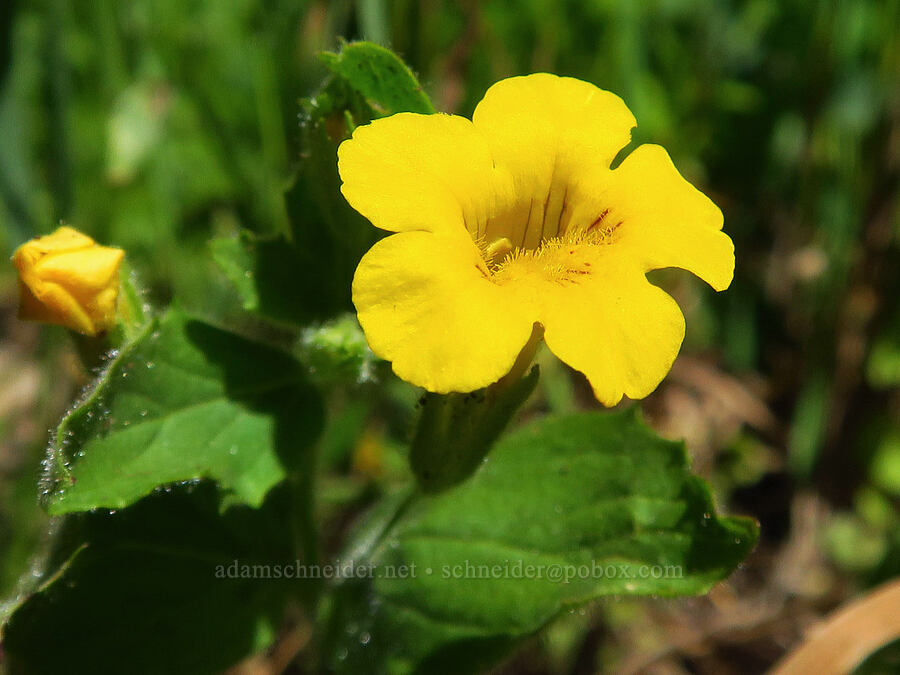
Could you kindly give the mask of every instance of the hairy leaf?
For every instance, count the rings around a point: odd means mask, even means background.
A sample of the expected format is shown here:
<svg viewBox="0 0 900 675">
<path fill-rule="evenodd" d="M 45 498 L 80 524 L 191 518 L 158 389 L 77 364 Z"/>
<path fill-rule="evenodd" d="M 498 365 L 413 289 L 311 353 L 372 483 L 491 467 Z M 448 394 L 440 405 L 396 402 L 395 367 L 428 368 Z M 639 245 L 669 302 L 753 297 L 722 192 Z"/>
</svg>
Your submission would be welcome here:
<svg viewBox="0 0 900 675">
<path fill-rule="evenodd" d="M 333 626 L 354 626 L 352 634 L 335 630 L 326 640 L 330 667 L 342 672 L 402 673 L 467 672 L 491 663 L 567 609 L 610 595 L 698 595 L 729 574 L 754 546 L 758 526 L 748 519 L 716 516 L 708 486 L 689 471 L 684 445 L 659 439 L 630 412 L 606 414 L 584 414 L 538 421 L 501 441 L 478 472 L 469 481 L 436 496 L 413 495 L 386 526 L 362 528 L 358 545 L 345 556 L 372 568 L 372 575 L 342 583 L 328 618 Z"/>
<path fill-rule="evenodd" d="M 316 438 L 321 424 L 321 406 L 315 390 L 306 383 L 298 363 L 289 355 L 189 317 L 174 309 L 161 319 L 152 321 L 137 339 L 116 356 L 90 394 L 61 423 L 47 462 L 45 500 L 50 513 L 59 514 L 102 507 L 122 509 L 163 484 L 206 478 L 214 479 L 233 501 L 259 506 L 269 489 L 282 480 Z"/>
</svg>

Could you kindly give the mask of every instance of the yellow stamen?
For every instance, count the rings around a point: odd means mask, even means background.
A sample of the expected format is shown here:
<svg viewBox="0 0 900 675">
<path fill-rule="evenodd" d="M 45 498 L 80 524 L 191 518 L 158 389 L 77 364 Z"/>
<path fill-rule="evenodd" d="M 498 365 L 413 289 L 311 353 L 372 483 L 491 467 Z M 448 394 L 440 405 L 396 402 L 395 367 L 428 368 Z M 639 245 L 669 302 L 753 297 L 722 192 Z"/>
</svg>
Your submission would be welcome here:
<svg viewBox="0 0 900 675">
<path fill-rule="evenodd" d="M 513 251 L 513 246 L 510 240 L 506 237 L 502 237 L 492 242 L 484 248 L 484 256 L 489 265 L 503 260 L 507 255 Z"/>
</svg>

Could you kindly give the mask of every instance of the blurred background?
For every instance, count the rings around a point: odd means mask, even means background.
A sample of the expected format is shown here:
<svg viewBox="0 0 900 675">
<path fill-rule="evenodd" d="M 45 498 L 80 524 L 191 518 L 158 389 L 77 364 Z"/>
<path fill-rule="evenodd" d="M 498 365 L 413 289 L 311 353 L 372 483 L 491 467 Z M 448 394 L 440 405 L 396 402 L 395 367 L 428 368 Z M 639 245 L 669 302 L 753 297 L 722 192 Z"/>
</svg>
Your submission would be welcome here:
<svg viewBox="0 0 900 675">
<path fill-rule="evenodd" d="M 234 293 L 209 256 L 209 240 L 245 228 L 267 236 L 310 218 L 303 201 L 286 199 L 304 152 L 300 100 L 314 93 L 327 74 L 315 55 L 348 39 L 368 39 L 393 48 L 414 70 L 438 109 L 469 115 L 490 83 L 507 76 L 544 70 L 585 79 L 621 95 L 639 120 L 634 140 L 665 145 L 682 173 L 720 204 L 738 255 L 735 281 L 719 296 L 684 271 L 654 273 L 653 280 L 674 294 L 687 315 L 688 338 L 672 373 L 642 407 L 654 427 L 668 437 L 686 439 L 696 471 L 712 482 L 721 508 L 760 519 L 762 542 L 743 568 L 704 599 L 609 601 L 561 619 L 500 672 L 518 673 L 761 672 L 797 644 L 814 621 L 867 589 L 900 573 L 900 12 L 898 0 L 653 0 L 394 1 L 184 0 L 6 0 L 0 9 L 0 250 L 7 258 L 22 241 L 68 222 L 105 244 L 123 247 L 157 303 L 172 300 L 214 317 L 234 312 Z M 17 288 L 11 265 L 0 267 L 0 598 L 12 593 L 48 525 L 35 499 L 47 433 L 86 380 L 64 332 L 16 322 Z M 335 523 L 343 524 L 399 472 L 414 394 L 397 382 L 394 407 L 362 404 L 350 389 L 332 395 L 340 430 L 326 431 Z M 544 354 L 542 383 L 528 414 L 596 407 L 583 380 Z M 889 647 L 871 658 L 860 672 L 900 672 L 900 649 Z M 352 263 L 336 272 L 339 286 L 349 290 Z"/>
</svg>

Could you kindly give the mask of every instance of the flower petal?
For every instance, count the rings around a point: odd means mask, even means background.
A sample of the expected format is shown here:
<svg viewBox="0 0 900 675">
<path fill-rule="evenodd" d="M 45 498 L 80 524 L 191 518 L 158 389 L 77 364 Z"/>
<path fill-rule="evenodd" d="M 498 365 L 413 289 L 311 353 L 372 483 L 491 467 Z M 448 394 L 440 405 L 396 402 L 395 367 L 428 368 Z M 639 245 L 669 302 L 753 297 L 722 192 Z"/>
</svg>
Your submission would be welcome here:
<svg viewBox="0 0 900 675">
<path fill-rule="evenodd" d="M 615 259 L 615 255 L 605 255 L 601 265 L 594 265 L 594 272 L 585 276 L 577 283 L 549 286 L 544 293 L 541 315 L 547 345 L 558 358 L 586 375 L 598 400 L 606 406 L 616 405 L 624 395 L 634 399 L 643 398 L 652 392 L 668 372 L 677 355 L 684 336 L 685 325 L 683 316 L 676 302 L 662 290 L 648 282 L 640 269 L 632 263 Z"/>
<path fill-rule="evenodd" d="M 474 112 L 473 122 L 490 140 L 492 147 L 503 153 L 503 159 L 521 170 L 532 171 L 537 164 L 549 168 L 557 161 L 577 167 L 595 165 L 608 167 L 618 152 L 630 142 L 631 131 L 636 125 L 635 118 L 619 96 L 582 80 L 543 73 L 503 79 L 490 87 Z"/>
<path fill-rule="evenodd" d="M 351 206 L 369 219 L 375 226 L 388 231 L 422 230 L 436 231 L 468 226 L 473 233 L 496 209 L 497 201 L 510 201 L 513 197 L 510 177 L 496 170 L 487 143 L 470 121 L 462 117 L 440 114 L 427 115 L 400 113 L 357 128 L 350 139 L 342 143 L 338 151 L 338 167 L 343 182 L 342 192 Z"/>
<path fill-rule="evenodd" d="M 485 235 L 487 241 L 506 235 L 514 246 L 531 249 L 538 247 L 540 240 L 560 235 L 566 209 L 574 203 L 569 190 L 580 175 L 592 169 L 607 169 L 618 152 L 629 143 L 635 119 L 620 97 L 584 81 L 542 73 L 504 79 L 490 87 L 474 112 L 473 123 L 487 138 L 498 167 L 506 169 L 512 174 L 518 199 L 516 206 L 493 220 Z"/>
<path fill-rule="evenodd" d="M 440 235 L 424 232 L 401 233 L 381 240 L 364 256 L 357 269 L 353 284 L 353 300 L 370 347 L 378 355 L 392 362 L 393 370 L 400 378 L 433 392 L 467 392 L 489 385 L 509 372 L 532 332 L 533 320 L 522 310 L 508 290 L 492 283 L 488 278 L 478 251 L 466 231 L 457 235 Z"/>
<path fill-rule="evenodd" d="M 674 166 L 666 150 L 656 145 L 642 145 L 629 155 L 618 168 L 605 177 L 609 185 L 603 198 L 613 205 L 616 221 L 622 222 L 616 244 L 637 258 L 646 270 L 668 267 L 678 267 L 691 271 L 718 291 L 727 288 L 732 280 L 735 262 L 733 242 L 722 230 L 723 217 L 719 208 L 706 196 L 685 180 Z"/>
<path fill-rule="evenodd" d="M 14 252 L 12 260 L 18 271 L 20 280 L 20 318 L 62 325 L 87 335 L 94 335 L 115 325 L 117 300 L 120 285 L 119 269 L 125 254 L 121 249 L 99 246 L 92 239 L 72 228 L 64 226 L 52 233 L 26 242 Z"/>
<path fill-rule="evenodd" d="M 33 289 L 24 280 L 20 280 L 20 303 L 18 315 L 20 319 L 60 325 L 87 335 L 95 335 L 98 330 L 87 312 L 66 289 L 56 283 L 39 281 Z"/>
<path fill-rule="evenodd" d="M 608 167 L 619 151 L 631 141 L 631 131 L 636 125 L 634 117 L 621 98 L 588 82 L 544 73 L 504 79 L 490 87 L 476 108 L 472 120 L 477 128 L 488 138 L 497 160 L 505 163 L 518 179 L 537 174 L 547 181 L 554 169 L 562 173 L 594 166 Z"/>
<path fill-rule="evenodd" d="M 63 285 L 80 302 L 85 305 L 90 304 L 100 291 L 112 285 L 118 288 L 118 278 L 119 268 L 124 258 L 124 250 L 97 246 L 95 247 L 47 255 L 35 265 L 35 272 L 42 280 Z"/>
<path fill-rule="evenodd" d="M 43 254 L 65 251 L 69 251 L 87 248 L 95 245 L 95 241 L 91 238 L 70 226 L 61 226 L 51 234 L 35 238 L 22 247 L 23 252 L 34 259 L 39 259 Z"/>
</svg>

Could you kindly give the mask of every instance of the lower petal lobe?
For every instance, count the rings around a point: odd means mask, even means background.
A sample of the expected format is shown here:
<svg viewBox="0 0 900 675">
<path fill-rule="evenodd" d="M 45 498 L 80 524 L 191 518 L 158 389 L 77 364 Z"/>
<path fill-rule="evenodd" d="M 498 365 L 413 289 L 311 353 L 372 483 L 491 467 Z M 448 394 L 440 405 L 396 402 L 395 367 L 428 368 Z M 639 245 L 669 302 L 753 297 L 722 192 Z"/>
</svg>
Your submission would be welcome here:
<svg viewBox="0 0 900 675">
<path fill-rule="evenodd" d="M 353 284 L 353 300 L 370 346 L 376 354 L 392 362 L 395 373 L 401 378 L 430 391 L 440 393 L 473 391 L 492 383 L 507 374 L 532 333 L 533 319 L 511 291 L 492 282 L 477 248 L 466 231 L 461 229 L 455 233 L 407 232 L 393 235 L 380 241 L 364 256 L 357 269 Z"/>
<path fill-rule="evenodd" d="M 564 284 L 546 284 L 540 293 L 541 302 L 540 317 L 545 329 L 545 341 L 552 352 L 565 363 L 586 375 L 598 400 L 606 406 L 616 405 L 624 395 L 634 399 L 643 398 L 652 392 L 668 372 L 679 351 L 685 332 L 684 318 L 675 301 L 665 292 L 649 283 L 641 270 L 631 262 L 610 260 L 608 255 L 594 264 L 592 273 L 580 276 L 576 282 Z"/>
</svg>

